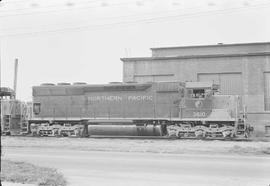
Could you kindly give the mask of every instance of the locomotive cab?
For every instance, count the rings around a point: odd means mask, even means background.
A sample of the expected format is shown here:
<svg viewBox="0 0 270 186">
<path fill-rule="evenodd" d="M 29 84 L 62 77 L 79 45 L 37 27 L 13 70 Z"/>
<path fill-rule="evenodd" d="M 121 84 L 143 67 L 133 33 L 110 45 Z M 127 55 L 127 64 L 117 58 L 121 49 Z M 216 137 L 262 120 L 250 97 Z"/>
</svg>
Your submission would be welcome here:
<svg viewBox="0 0 270 186">
<path fill-rule="evenodd" d="M 185 89 L 186 87 L 186 96 L 184 97 L 192 98 L 196 98 L 194 99 L 201 98 L 205 98 L 210 96 L 213 95 L 218 92 L 218 90 L 219 86 L 211 82 L 186 82 Z"/>
<path fill-rule="evenodd" d="M 181 100 L 179 106 L 179 120 L 178 125 L 179 127 L 175 130 L 178 137 L 190 137 L 203 138 L 207 137 L 215 139 L 220 138 L 248 137 L 250 129 L 246 124 L 245 120 L 239 120 L 241 108 L 240 107 L 240 96 L 236 95 L 219 95 L 219 86 L 211 82 L 187 82 L 184 84 L 180 84 L 180 94 Z M 189 128 L 185 127 L 188 123 Z"/>
<path fill-rule="evenodd" d="M 185 85 L 185 90 L 181 100 L 180 109 L 180 118 L 205 118 L 211 114 L 212 108 L 212 95 L 213 95 L 217 92 L 218 88 L 219 87 L 211 82 L 186 82 Z"/>
</svg>

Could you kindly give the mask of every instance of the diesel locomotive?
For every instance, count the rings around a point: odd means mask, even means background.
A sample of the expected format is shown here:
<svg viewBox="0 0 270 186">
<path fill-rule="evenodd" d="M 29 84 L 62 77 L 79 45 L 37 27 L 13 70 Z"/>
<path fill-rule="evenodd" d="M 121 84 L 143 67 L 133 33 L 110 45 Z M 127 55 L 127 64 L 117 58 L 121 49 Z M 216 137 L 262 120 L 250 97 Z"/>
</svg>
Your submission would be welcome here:
<svg viewBox="0 0 270 186">
<path fill-rule="evenodd" d="M 69 136 L 108 135 L 113 136 L 117 135 L 126 136 L 165 136 L 183 138 L 197 138 L 202 139 L 207 138 L 211 139 L 228 138 L 232 139 L 237 138 L 248 138 L 253 128 L 246 121 L 245 108 L 242 108 L 241 97 L 237 95 L 219 95 L 219 86 L 211 82 L 160 82 L 138 83 L 133 82 L 123 83 L 114 82 L 114 83 L 98 85 L 91 85 L 83 83 L 76 83 L 72 84 L 62 83 L 57 85 L 51 84 L 45 84 L 33 87 L 33 115 L 29 120 L 29 130 L 33 135 L 46 136 Z"/>
<path fill-rule="evenodd" d="M 28 132 L 27 126 L 28 124 L 28 120 L 30 119 L 32 111 L 31 108 L 31 104 L 15 99 L 14 92 L 13 90 L 7 87 L 1 87 L 0 90 L 0 111 L 1 115 L 0 119 L 1 123 L 1 134 L 6 135 L 18 135 L 23 134 Z"/>
</svg>

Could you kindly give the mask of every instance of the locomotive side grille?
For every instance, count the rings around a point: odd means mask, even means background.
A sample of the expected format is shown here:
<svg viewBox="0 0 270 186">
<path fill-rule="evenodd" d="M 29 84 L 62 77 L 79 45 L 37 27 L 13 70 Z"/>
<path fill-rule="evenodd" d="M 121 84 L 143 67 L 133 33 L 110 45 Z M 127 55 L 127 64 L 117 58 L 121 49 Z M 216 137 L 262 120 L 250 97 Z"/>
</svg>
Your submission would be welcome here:
<svg viewBox="0 0 270 186">
<path fill-rule="evenodd" d="M 159 83 L 158 82 L 156 91 L 159 92 L 178 92 L 179 87 L 179 83 L 173 82 L 166 82 L 162 83 Z"/>
</svg>

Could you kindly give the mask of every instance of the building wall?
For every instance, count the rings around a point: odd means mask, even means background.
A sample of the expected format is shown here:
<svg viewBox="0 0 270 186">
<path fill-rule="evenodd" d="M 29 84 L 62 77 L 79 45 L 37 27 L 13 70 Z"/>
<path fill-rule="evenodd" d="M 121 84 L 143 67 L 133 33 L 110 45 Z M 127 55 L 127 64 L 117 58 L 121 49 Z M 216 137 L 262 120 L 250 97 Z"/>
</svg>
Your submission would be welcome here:
<svg viewBox="0 0 270 186">
<path fill-rule="evenodd" d="M 201 47 L 168 48 L 152 49 L 153 57 L 145 58 L 131 58 L 121 59 L 124 63 L 124 69 L 123 78 L 124 82 L 131 81 L 143 82 L 152 81 L 201 81 L 210 79 L 219 83 L 220 83 L 222 94 L 241 94 L 243 97 L 243 104 L 247 106 L 250 121 L 257 124 L 255 125 L 261 130 L 263 130 L 264 125 L 270 125 L 270 112 L 269 108 L 270 72 L 270 43 L 261 44 L 243 44 L 234 46 L 211 46 Z"/>
</svg>

